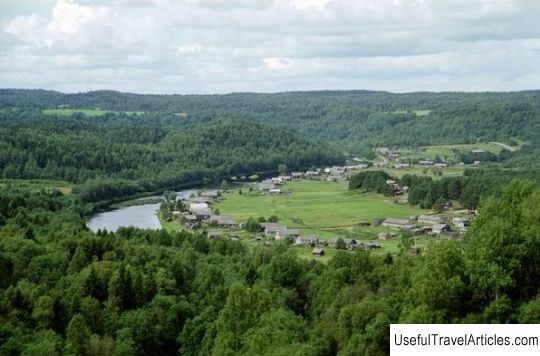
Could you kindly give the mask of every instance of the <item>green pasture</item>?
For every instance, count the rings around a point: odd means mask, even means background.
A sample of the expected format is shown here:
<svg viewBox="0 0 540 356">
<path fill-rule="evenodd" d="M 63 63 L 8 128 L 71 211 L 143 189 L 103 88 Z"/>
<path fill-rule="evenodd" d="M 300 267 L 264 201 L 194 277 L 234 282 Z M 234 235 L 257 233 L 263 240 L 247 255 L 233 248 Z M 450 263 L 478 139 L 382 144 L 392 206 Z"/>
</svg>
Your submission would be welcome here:
<svg viewBox="0 0 540 356">
<path fill-rule="evenodd" d="M 216 205 L 221 213 L 232 216 L 238 221 L 244 221 L 251 217 L 269 217 L 276 214 L 280 223 L 290 228 L 300 229 L 303 235 L 315 235 L 323 239 L 332 237 L 349 235 L 353 229 L 358 228 L 359 224 L 367 222 L 371 223 L 373 219 L 390 217 L 401 218 L 420 214 L 426 211 L 404 204 L 395 204 L 392 198 L 372 193 L 363 193 L 347 190 L 347 183 L 335 183 L 303 181 L 289 183 L 283 186 L 281 190 L 289 194 L 279 196 L 261 195 L 257 193 L 247 194 L 238 194 L 238 190 L 225 195 L 224 200 Z"/>
<path fill-rule="evenodd" d="M 427 167 L 423 167 L 415 166 L 407 168 L 402 168 L 398 169 L 389 167 L 371 167 L 366 170 L 372 171 L 376 171 L 381 170 L 386 172 L 393 177 L 400 178 L 407 174 L 411 175 L 424 176 L 430 176 L 435 179 L 439 178 L 446 177 L 462 176 L 464 170 L 466 166 L 460 165 L 455 166 L 451 166 L 443 168 Z M 442 175 L 435 174 L 440 171 Z"/>
<path fill-rule="evenodd" d="M 91 117 L 95 117 L 102 116 L 108 113 L 112 113 L 116 114 L 120 113 L 131 114 L 140 114 L 143 112 L 127 111 L 114 111 L 98 109 L 72 109 L 57 108 L 53 109 L 45 109 L 41 112 L 46 115 L 69 116 L 78 113 Z"/>
<path fill-rule="evenodd" d="M 400 158 L 413 159 L 411 160 L 426 159 L 434 160 L 437 156 L 443 159 L 445 158 L 450 161 L 455 161 L 455 150 L 459 151 L 463 153 L 471 152 L 472 150 L 479 149 L 496 154 L 500 153 L 504 148 L 500 145 L 496 143 L 478 143 L 474 144 L 467 144 L 445 145 L 421 146 L 422 147 L 404 149 L 400 150 Z"/>
<path fill-rule="evenodd" d="M 159 209 L 157 212 L 157 216 L 161 225 L 162 229 L 163 229 L 171 233 L 180 231 L 180 226 L 181 228 L 180 222 L 177 220 L 173 220 L 169 221 L 164 217 L 162 212 Z"/>
<path fill-rule="evenodd" d="M 419 117 L 428 116 L 431 112 L 431 110 L 414 110 L 411 112 L 414 112 L 417 117 Z M 397 110 L 392 112 L 394 114 L 406 114 L 410 111 L 404 110 Z"/>
<path fill-rule="evenodd" d="M 431 110 L 416 110 L 414 111 L 417 117 L 419 117 L 428 116 L 431 112 Z"/>
<path fill-rule="evenodd" d="M 35 180 L 13 179 L 2 179 L 0 182 L 0 187 L 15 188 L 13 189 L 20 188 L 28 189 L 32 191 L 39 191 L 43 188 L 45 191 L 58 190 L 65 195 L 71 194 L 73 188 L 73 184 L 65 181 L 55 180 Z"/>
</svg>

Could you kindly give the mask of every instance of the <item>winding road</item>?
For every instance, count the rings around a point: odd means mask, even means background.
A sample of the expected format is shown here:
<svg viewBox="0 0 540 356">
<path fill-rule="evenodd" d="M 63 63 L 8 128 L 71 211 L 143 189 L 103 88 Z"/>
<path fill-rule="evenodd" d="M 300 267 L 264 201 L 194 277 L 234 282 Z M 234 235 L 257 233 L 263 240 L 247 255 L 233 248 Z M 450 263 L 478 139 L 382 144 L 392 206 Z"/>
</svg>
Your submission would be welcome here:
<svg viewBox="0 0 540 356">
<path fill-rule="evenodd" d="M 489 142 L 495 144 L 496 144 L 512 152 L 515 152 L 517 149 L 506 144 L 498 142 Z"/>
</svg>

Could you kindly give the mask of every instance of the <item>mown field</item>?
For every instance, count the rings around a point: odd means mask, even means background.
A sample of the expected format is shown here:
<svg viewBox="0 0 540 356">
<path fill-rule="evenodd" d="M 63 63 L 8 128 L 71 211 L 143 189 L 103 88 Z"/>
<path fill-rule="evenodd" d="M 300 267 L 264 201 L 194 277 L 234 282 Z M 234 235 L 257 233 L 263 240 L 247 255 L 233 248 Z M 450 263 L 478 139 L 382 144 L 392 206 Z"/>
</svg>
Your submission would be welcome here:
<svg viewBox="0 0 540 356">
<path fill-rule="evenodd" d="M 432 111 L 428 109 L 426 110 L 415 110 L 411 111 L 414 112 L 417 117 L 419 117 L 428 116 L 431 112 Z M 409 112 L 405 110 L 397 110 L 392 112 L 394 114 L 406 114 Z"/>
<path fill-rule="evenodd" d="M 407 174 L 411 175 L 424 176 L 429 176 L 435 179 L 438 179 L 443 177 L 447 177 L 462 176 L 464 170 L 466 166 L 457 165 L 459 166 L 451 166 L 443 168 L 427 167 L 421 167 L 415 166 L 408 168 L 400 168 L 400 169 L 384 167 L 385 168 L 377 167 L 371 167 L 365 170 L 373 171 L 377 171 L 381 170 L 386 172 L 393 177 L 400 178 Z M 441 172 L 441 175 L 437 175 L 436 172 Z"/>
<path fill-rule="evenodd" d="M 502 146 L 496 143 L 477 143 L 475 144 L 467 144 L 445 145 L 424 146 L 416 148 L 404 149 L 400 150 L 401 158 L 416 160 L 421 159 L 434 159 L 438 156 L 442 159 L 446 158 L 446 159 L 451 161 L 455 160 L 455 151 L 459 151 L 463 153 L 467 153 L 473 150 L 478 149 L 497 154 L 504 149 Z"/>
<path fill-rule="evenodd" d="M 45 109 L 41 112 L 46 115 L 70 116 L 74 114 L 78 113 L 82 114 L 86 116 L 93 117 L 101 116 L 108 113 L 112 113 L 119 114 L 117 113 L 134 114 L 142 114 L 142 112 L 128 111 L 113 111 L 97 109 L 68 109 L 57 108 L 53 109 Z"/>
<path fill-rule="evenodd" d="M 3 187 L 22 188 L 29 189 L 32 191 L 39 191 L 43 189 L 47 191 L 54 190 L 58 190 L 65 195 L 71 194 L 73 188 L 73 184 L 65 181 L 53 180 L 35 180 L 13 179 L 0 179 L 0 186 Z"/>
<path fill-rule="evenodd" d="M 276 214 L 280 223 L 290 228 L 298 228 L 303 235 L 315 235 L 321 238 L 329 238 L 335 236 L 345 236 L 357 230 L 360 223 L 367 222 L 371 223 L 373 219 L 391 217 L 402 218 L 427 212 L 405 204 L 395 204 L 392 199 L 378 194 L 353 192 L 347 189 L 347 183 L 339 183 L 313 182 L 304 181 L 290 183 L 282 187 L 283 191 L 288 192 L 287 195 L 276 196 L 253 194 L 244 193 L 239 195 L 237 190 L 225 195 L 224 200 L 217 205 L 221 213 L 230 215 L 239 221 L 244 221 L 251 217 L 269 217 Z"/>
</svg>

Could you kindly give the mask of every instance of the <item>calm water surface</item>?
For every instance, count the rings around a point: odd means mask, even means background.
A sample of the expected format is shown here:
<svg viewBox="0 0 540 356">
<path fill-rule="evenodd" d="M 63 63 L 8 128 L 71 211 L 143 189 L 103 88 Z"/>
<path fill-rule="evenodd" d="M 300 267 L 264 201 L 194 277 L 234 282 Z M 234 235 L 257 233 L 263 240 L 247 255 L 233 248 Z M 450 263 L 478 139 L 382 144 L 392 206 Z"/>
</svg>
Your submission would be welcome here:
<svg viewBox="0 0 540 356">
<path fill-rule="evenodd" d="M 161 225 L 157 216 L 157 211 L 160 205 L 159 203 L 157 204 L 148 204 L 125 207 L 110 211 L 99 213 L 95 215 L 89 220 L 87 222 L 87 226 L 94 232 L 101 230 L 115 231 L 120 227 L 126 227 L 131 226 L 144 229 L 160 229 Z M 191 189 L 177 192 L 177 198 L 187 198 L 192 194 L 196 193 L 198 189 Z M 158 198 L 162 196 L 155 196 L 152 198 Z M 146 199 L 149 197 L 141 198 L 142 199 Z"/>
</svg>

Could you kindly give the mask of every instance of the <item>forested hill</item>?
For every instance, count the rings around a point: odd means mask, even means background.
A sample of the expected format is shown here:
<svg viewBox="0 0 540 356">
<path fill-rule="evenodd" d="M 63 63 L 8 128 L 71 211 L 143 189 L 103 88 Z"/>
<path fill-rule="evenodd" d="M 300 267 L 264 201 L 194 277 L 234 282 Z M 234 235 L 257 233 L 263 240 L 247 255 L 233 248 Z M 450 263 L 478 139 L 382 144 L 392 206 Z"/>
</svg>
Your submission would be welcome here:
<svg viewBox="0 0 540 356">
<path fill-rule="evenodd" d="M 0 186 L 0 355 L 357 355 L 380 356 L 389 354 L 389 325 L 397 323 L 540 323 L 540 221 L 538 217 L 540 189 L 531 182 L 515 182 L 503 190 L 500 198 L 486 200 L 463 241 L 430 239 L 426 254 L 418 256 L 370 253 L 357 248 L 355 252 L 340 250 L 327 264 L 298 257 L 296 249 L 284 243 L 247 245 L 240 241 L 209 239 L 204 235 L 183 230 L 175 233 L 129 228 L 94 234 L 85 227 L 84 221 L 76 212 L 79 207 L 73 200 L 56 192 L 32 193 Z"/>
<path fill-rule="evenodd" d="M 341 152 L 321 143 L 300 138 L 294 134 L 262 125 L 234 120 L 225 120 L 190 128 L 161 128 L 125 123 L 104 123 L 99 120 L 79 120 L 75 118 L 58 119 L 43 117 L 35 120 L 9 121 L 0 126 L 0 170 L 2 178 L 45 179 L 61 179 L 77 183 L 87 183 L 79 187 L 82 196 L 85 200 L 94 201 L 112 197 L 165 189 L 177 189 L 190 184 L 218 181 L 232 175 L 276 172 L 280 163 L 291 169 L 305 169 L 315 165 L 326 165 L 343 163 L 343 156 Z"/>
<path fill-rule="evenodd" d="M 367 91 L 341 91 L 295 92 L 271 94 L 242 93 L 222 95 L 140 95 L 108 91 L 69 94 L 40 90 L 17 90 L 5 89 L 0 91 L 0 107 L 6 115 L 16 111 L 28 109 L 35 113 L 50 108 L 91 109 L 95 108 L 124 113 L 115 115 L 133 115 L 154 117 L 173 125 L 190 125 L 231 117 L 260 122 L 276 127 L 298 132 L 309 137 L 339 144 L 347 149 L 358 148 L 358 142 L 364 146 L 393 145 L 421 145 L 451 143 L 463 143 L 496 140 L 512 144 L 512 138 L 520 138 L 536 144 L 540 139 L 540 91 L 531 91 L 504 93 L 417 93 L 397 94 Z"/>
</svg>

